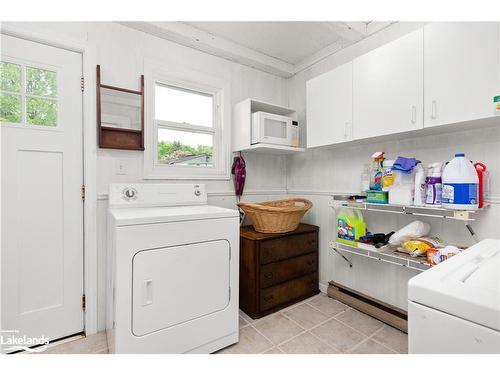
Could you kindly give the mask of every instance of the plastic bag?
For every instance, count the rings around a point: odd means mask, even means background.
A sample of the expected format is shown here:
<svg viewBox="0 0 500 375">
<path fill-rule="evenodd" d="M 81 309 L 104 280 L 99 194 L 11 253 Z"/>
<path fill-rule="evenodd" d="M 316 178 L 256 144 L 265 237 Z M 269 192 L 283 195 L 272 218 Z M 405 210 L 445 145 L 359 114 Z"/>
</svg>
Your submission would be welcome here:
<svg viewBox="0 0 500 375">
<path fill-rule="evenodd" d="M 399 250 L 407 253 L 414 257 L 419 256 L 425 256 L 427 251 L 430 249 L 444 246 L 443 242 L 440 238 L 436 237 L 433 238 L 429 237 L 425 237 L 412 240 L 406 241 L 402 243 L 401 248 L 398 248 Z"/>
<path fill-rule="evenodd" d="M 400 229 L 391 236 L 389 240 L 389 244 L 395 246 L 399 246 L 401 243 L 419 238 L 420 237 L 424 237 L 428 235 L 430 231 L 430 225 L 426 223 L 416 220 L 411 223 Z"/>
<path fill-rule="evenodd" d="M 427 252 L 427 263 L 431 264 L 432 265 L 436 265 L 459 253 L 461 250 L 455 246 L 453 246 L 449 245 L 444 248 L 438 249 L 429 249 Z"/>
</svg>

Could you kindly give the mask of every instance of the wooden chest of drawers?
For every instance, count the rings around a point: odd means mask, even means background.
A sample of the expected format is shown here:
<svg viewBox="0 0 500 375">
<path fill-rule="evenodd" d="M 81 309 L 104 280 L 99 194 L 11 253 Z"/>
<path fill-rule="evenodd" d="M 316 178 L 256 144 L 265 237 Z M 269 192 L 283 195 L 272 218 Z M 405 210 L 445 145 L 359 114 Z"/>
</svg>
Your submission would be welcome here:
<svg viewBox="0 0 500 375">
<path fill-rule="evenodd" d="M 252 318 L 259 318 L 318 293 L 318 227 L 301 223 L 295 231 L 282 234 L 267 234 L 255 232 L 252 226 L 241 227 L 240 232 L 240 308 Z"/>
</svg>

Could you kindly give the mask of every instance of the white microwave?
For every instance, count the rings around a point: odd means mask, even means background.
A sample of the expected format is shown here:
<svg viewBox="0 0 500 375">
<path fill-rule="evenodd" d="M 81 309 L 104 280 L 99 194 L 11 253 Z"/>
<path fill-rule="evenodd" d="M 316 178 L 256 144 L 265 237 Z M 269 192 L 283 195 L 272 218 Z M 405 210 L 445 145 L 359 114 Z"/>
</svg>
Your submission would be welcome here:
<svg viewBox="0 0 500 375">
<path fill-rule="evenodd" d="M 259 111 L 252 114 L 251 136 L 252 144 L 260 143 L 281 145 L 297 147 L 299 146 L 299 129 L 298 122 L 289 117 Z"/>
</svg>

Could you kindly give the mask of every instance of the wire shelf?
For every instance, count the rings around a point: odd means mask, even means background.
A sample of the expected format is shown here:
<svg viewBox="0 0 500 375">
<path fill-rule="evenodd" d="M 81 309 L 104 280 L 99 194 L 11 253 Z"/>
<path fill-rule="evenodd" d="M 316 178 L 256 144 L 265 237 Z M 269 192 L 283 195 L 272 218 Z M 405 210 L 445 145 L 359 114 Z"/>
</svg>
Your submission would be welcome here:
<svg viewBox="0 0 500 375">
<path fill-rule="evenodd" d="M 333 195 L 333 196 L 329 204 L 332 207 L 346 207 L 355 208 L 361 210 L 386 213 L 411 215 L 427 217 L 434 217 L 469 222 L 475 221 L 478 214 L 485 209 L 489 205 L 486 205 L 482 208 L 475 211 L 471 210 L 456 210 L 439 207 L 420 206 L 408 205 L 410 206 L 390 204 L 383 204 L 360 202 L 345 199 L 345 195 Z"/>
<path fill-rule="evenodd" d="M 370 250 L 333 241 L 330 241 L 329 245 L 332 250 L 367 257 L 376 260 L 404 267 L 421 272 L 426 270 L 432 267 L 432 265 L 428 264 L 423 257 L 413 257 L 407 254 L 397 251 L 395 247 L 385 246 L 376 250 Z"/>
</svg>

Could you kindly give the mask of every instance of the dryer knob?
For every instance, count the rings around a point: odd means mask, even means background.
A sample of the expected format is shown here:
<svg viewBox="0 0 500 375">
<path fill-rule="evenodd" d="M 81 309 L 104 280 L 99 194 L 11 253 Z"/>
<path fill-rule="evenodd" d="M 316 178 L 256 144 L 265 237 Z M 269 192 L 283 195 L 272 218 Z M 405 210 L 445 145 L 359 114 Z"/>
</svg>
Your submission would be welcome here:
<svg viewBox="0 0 500 375">
<path fill-rule="evenodd" d="M 123 190 L 123 195 L 125 199 L 130 200 L 136 198 L 136 193 L 137 193 L 135 189 L 131 188 L 127 188 Z"/>
<path fill-rule="evenodd" d="M 201 191 L 197 189 L 194 191 L 195 196 L 200 196 L 201 195 Z"/>
</svg>

